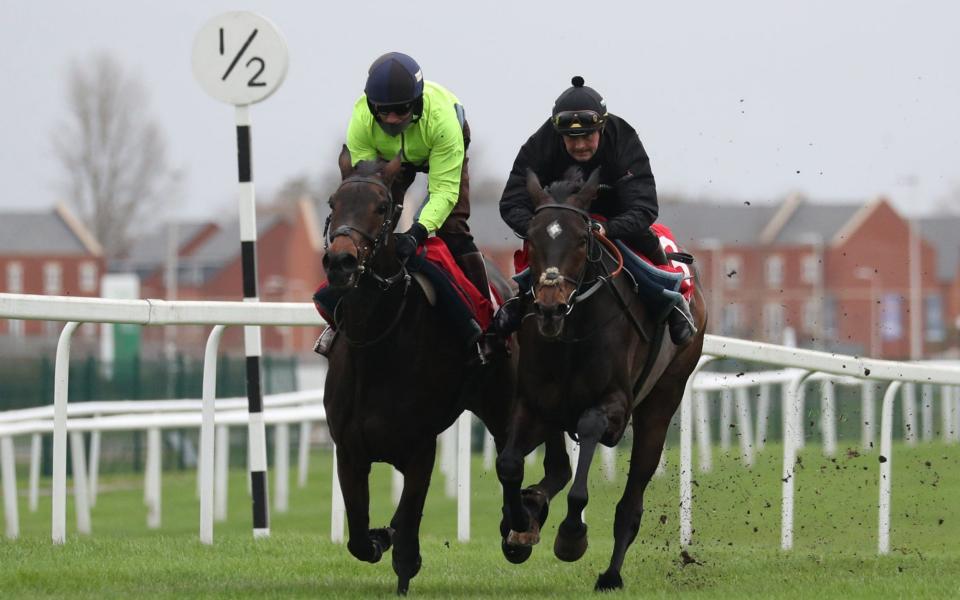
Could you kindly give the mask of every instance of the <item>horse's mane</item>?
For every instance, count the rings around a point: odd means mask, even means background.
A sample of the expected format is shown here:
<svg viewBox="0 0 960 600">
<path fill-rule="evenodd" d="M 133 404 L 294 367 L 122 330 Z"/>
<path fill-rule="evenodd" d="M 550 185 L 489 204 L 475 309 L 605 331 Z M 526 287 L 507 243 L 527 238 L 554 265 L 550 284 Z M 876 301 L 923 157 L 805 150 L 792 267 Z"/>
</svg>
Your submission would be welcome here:
<svg viewBox="0 0 960 600">
<path fill-rule="evenodd" d="M 578 166 L 570 166 L 564 173 L 564 177 L 548 185 L 544 190 L 557 202 L 563 202 L 570 196 L 580 191 L 584 185 L 583 171 Z"/>
</svg>

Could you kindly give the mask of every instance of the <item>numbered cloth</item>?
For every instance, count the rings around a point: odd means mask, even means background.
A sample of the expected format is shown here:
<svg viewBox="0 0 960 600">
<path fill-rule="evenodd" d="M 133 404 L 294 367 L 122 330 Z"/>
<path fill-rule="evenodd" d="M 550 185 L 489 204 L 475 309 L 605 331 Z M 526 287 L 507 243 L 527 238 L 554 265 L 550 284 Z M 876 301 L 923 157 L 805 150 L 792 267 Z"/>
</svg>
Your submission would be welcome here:
<svg viewBox="0 0 960 600">
<path fill-rule="evenodd" d="M 635 290 L 644 302 L 652 311 L 657 320 L 664 319 L 670 309 L 683 298 L 689 301 L 694 291 L 694 281 L 688 265 L 678 261 L 671 261 L 666 265 L 654 265 L 651 260 L 619 240 L 614 241 L 623 256 L 625 269 L 634 282 Z M 523 247 L 514 254 L 514 266 L 517 273 L 514 277 L 521 289 L 530 289 L 528 246 L 525 241 Z M 679 247 L 670 228 L 660 223 L 656 223 L 649 228 L 659 237 L 661 246 L 667 254 L 679 251 Z M 604 217 L 595 216 L 599 221 Z"/>
<path fill-rule="evenodd" d="M 480 293 L 465 275 L 455 261 L 443 240 L 438 237 L 430 237 L 418 248 L 418 252 L 407 261 L 407 270 L 412 273 L 421 272 L 432 284 L 437 294 L 437 307 L 441 313 L 457 331 L 463 332 L 463 336 L 469 337 L 471 331 L 484 331 L 489 327 L 493 314 L 493 306 L 487 296 Z M 329 323 L 334 323 L 333 317 L 336 305 L 348 290 L 336 290 L 329 287 L 327 282 L 323 282 L 316 291 L 313 297 L 315 306 L 322 317 Z M 499 304 L 501 299 L 495 298 Z"/>
</svg>

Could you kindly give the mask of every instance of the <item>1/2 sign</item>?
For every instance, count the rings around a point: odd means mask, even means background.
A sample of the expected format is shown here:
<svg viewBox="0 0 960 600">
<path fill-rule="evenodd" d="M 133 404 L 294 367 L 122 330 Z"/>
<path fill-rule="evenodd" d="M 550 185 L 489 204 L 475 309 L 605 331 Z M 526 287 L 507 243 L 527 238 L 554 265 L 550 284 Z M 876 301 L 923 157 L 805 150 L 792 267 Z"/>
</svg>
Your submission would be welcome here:
<svg viewBox="0 0 960 600">
<path fill-rule="evenodd" d="M 276 26 L 266 18 L 252 12 L 234 11 L 217 16 L 205 24 L 195 39 L 192 58 L 194 76 L 206 92 L 218 100 L 235 105 L 249 105 L 263 100 L 271 95 L 281 84 L 286 74 L 288 65 L 288 55 L 286 43 Z"/>
</svg>

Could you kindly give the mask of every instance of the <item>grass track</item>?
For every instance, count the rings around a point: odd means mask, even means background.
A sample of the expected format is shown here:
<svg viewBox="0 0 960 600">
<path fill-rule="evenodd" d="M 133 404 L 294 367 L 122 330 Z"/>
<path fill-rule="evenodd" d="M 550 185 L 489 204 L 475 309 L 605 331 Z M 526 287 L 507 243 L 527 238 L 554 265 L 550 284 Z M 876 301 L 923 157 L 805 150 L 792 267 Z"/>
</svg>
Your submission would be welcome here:
<svg viewBox="0 0 960 600">
<path fill-rule="evenodd" d="M 780 503 L 780 447 L 769 446 L 752 471 L 741 468 L 733 456 L 716 455 L 714 472 L 696 475 L 693 556 L 701 563 L 682 567 L 679 560 L 676 468 L 668 468 L 669 475 L 654 480 L 648 488 L 644 521 L 623 571 L 626 588 L 621 597 L 786 598 L 958 598 L 960 589 L 960 447 L 935 444 L 913 448 L 895 447 L 891 555 L 876 557 L 878 456 L 843 452 L 835 461 L 823 458 L 814 447 L 804 451 L 797 481 L 795 548 L 787 554 L 779 551 Z M 103 492 L 93 513 L 94 535 L 84 538 L 69 530 L 65 547 L 50 545 L 50 497 L 42 498 L 38 514 L 27 513 L 25 497 L 21 497 L 21 539 L 0 542 L 0 598 L 45 597 L 280 597 L 345 598 L 391 597 L 396 582 L 388 558 L 376 565 L 357 562 L 343 547 L 329 542 L 330 460 L 326 453 L 312 456 L 310 484 L 302 490 L 292 487 L 289 514 L 273 515 L 271 539 L 253 542 L 250 530 L 250 507 L 242 471 L 232 472 L 229 520 L 216 526 L 214 547 L 202 547 L 197 538 L 199 515 L 193 473 L 164 473 L 163 529 L 146 530 L 141 478 L 114 476 L 102 480 Z M 414 597 L 524 598 L 565 597 L 590 593 L 597 574 L 605 569 L 612 543 L 612 514 L 627 467 L 624 461 L 613 484 L 594 473 L 587 516 L 591 540 L 586 556 L 575 564 L 562 563 L 552 556 L 552 541 L 566 502 L 556 501 L 541 544 L 525 565 L 511 566 L 501 557 L 496 529 L 500 499 L 496 477 L 475 465 L 471 543 L 456 543 L 455 501 L 444 498 L 442 477 L 436 474 L 426 508 L 422 536 L 423 570 L 410 586 Z M 373 525 L 389 521 L 389 471 L 380 465 L 373 470 Z M 676 465 L 676 451 L 668 454 L 670 465 Z"/>
</svg>

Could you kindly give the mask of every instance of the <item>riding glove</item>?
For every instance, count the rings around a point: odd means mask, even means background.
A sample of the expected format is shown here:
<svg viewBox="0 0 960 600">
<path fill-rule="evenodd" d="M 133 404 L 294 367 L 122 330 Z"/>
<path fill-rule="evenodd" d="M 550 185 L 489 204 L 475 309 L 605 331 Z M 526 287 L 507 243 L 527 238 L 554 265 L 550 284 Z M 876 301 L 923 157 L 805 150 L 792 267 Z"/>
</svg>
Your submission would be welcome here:
<svg viewBox="0 0 960 600">
<path fill-rule="evenodd" d="M 425 241 L 429 234 L 425 226 L 416 221 L 407 231 L 396 236 L 395 245 L 395 250 L 399 259 L 407 259 L 416 254 L 417 248 Z"/>
</svg>

